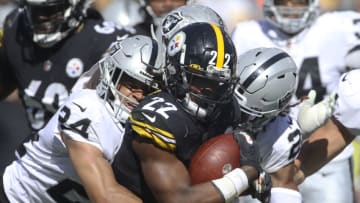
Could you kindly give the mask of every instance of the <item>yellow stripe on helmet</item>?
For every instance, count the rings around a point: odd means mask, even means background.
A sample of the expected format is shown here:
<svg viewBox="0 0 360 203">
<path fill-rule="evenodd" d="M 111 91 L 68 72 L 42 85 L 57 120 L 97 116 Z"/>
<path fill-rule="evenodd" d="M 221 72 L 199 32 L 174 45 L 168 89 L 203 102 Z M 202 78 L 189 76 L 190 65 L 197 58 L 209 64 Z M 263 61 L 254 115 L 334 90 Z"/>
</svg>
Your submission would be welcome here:
<svg viewBox="0 0 360 203">
<path fill-rule="evenodd" d="M 214 24 L 211 23 L 211 25 L 215 33 L 217 42 L 217 54 L 216 67 L 219 68 L 223 68 L 224 62 L 224 57 L 225 53 L 224 46 L 224 37 L 222 32 L 218 26 Z"/>
</svg>

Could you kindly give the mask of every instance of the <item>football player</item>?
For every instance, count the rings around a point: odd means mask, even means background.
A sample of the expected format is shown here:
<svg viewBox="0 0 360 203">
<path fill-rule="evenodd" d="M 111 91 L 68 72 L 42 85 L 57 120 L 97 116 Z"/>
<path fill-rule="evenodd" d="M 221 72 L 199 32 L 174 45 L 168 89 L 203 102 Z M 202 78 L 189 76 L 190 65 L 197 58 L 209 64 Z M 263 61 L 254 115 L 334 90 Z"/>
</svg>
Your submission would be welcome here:
<svg viewBox="0 0 360 203">
<path fill-rule="evenodd" d="M 319 9 L 318 0 L 281 0 L 277 1 L 273 0 L 265 0 L 263 8 L 264 15 L 264 19 L 257 20 L 241 23 L 236 26 L 232 37 L 235 43 L 236 48 L 239 54 L 256 47 L 277 47 L 282 49 L 288 53 L 295 61 L 299 69 L 299 84 L 295 95 L 292 100 L 293 104 L 303 96 L 306 96 L 311 89 L 316 90 L 318 102 L 325 96 L 334 91 L 337 85 L 337 81 L 341 74 L 346 71 L 346 65 L 345 55 L 349 48 L 359 40 L 360 25 L 359 24 L 360 14 L 350 11 L 325 13 L 318 17 Z M 350 145 L 344 152 L 313 176 L 308 178 L 300 187 L 303 197 L 303 202 L 352 202 L 352 191 L 351 162 L 352 149 Z M 291 115 L 296 120 L 299 107 L 291 108 Z M 304 134 L 307 134 L 306 129 L 300 126 Z M 327 188 L 322 186 L 327 184 Z"/>
<path fill-rule="evenodd" d="M 222 28 L 226 30 L 226 26 L 224 25 L 223 21 L 219 15 L 215 11 L 208 7 L 200 5 L 194 4 L 189 4 L 177 8 L 172 11 L 165 16 L 161 22 L 161 26 L 156 29 L 156 37 L 158 41 L 163 42 L 163 45 L 166 46 L 170 40 L 173 34 L 182 28 L 192 23 L 203 22 L 213 23 Z M 81 75 L 81 76 L 74 86 L 72 91 L 75 91 L 80 88 L 81 89 L 83 85 L 97 70 L 91 69 L 85 73 Z M 165 70 L 161 69 L 157 70 L 154 68 L 150 70 L 158 76 L 161 76 Z"/>
<path fill-rule="evenodd" d="M 116 155 L 112 165 L 117 181 L 122 185 L 126 187 L 142 198 L 144 202 L 174 203 L 179 202 L 229 202 L 234 199 L 248 187 L 248 181 L 257 177 L 258 167 L 256 157 L 252 156 L 244 163 L 242 168 L 236 168 L 221 178 L 196 185 L 191 185 L 190 177 L 187 168 L 191 158 L 197 148 L 207 139 L 211 136 L 210 126 L 217 123 L 219 114 L 231 100 L 233 88 L 236 59 L 236 53 L 231 38 L 224 30 L 213 24 L 205 23 L 193 23 L 175 32 L 167 47 L 167 57 L 169 62 L 165 74 L 166 90 L 150 95 L 143 100 L 131 113 L 129 117 L 129 124 L 124 138 L 124 142 Z M 245 147 L 242 152 L 246 152 Z"/>
<path fill-rule="evenodd" d="M 4 63 L 0 70 L 1 71 L 0 86 L 0 98 L 4 98 L 16 88 L 19 88 L 19 93 L 28 113 L 28 119 L 33 129 L 37 130 L 44 126 L 46 122 L 67 97 L 70 89 L 76 80 L 84 71 L 88 69 L 99 60 L 111 43 L 119 37 L 130 34 L 124 30 L 118 30 L 111 22 L 104 22 L 99 14 L 92 9 L 88 9 L 91 1 L 75 1 L 59 0 L 50 2 L 26 0 L 22 6 L 10 14 L 5 21 L 3 42 L 1 59 Z"/>
<path fill-rule="evenodd" d="M 88 198 L 93 202 L 142 202 L 134 194 L 117 184 L 110 165 L 124 138 L 125 122 L 131 110 L 148 94 L 157 89 L 159 84 L 147 70 L 150 67 L 162 66 L 164 61 L 163 52 L 155 41 L 148 37 L 136 35 L 123 40 L 111 46 L 110 55 L 105 57 L 95 64 L 100 71 L 100 75 L 94 74 L 92 79 L 87 83 L 87 87 L 71 94 L 64 104 L 54 115 L 45 127 L 38 132 L 32 139 L 24 143 L 22 147 L 18 149 L 19 158 L 11 163 L 6 169 L 2 177 L 6 196 L 10 202 L 42 202 L 46 203 L 81 202 L 86 202 Z"/>
<path fill-rule="evenodd" d="M 273 189 L 262 192 L 258 190 L 255 197 L 263 202 L 301 202 L 301 197 L 297 191 L 297 185 L 291 181 L 295 173 L 295 167 L 294 162 L 300 151 L 302 138 L 301 133 L 296 121 L 293 120 L 288 113 L 289 103 L 291 98 L 295 93 L 298 81 L 297 66 L 291 57 L 285 52 L 277 48 L 256 48 L 239 55 L 236 74 L 239 79 L 235 87 L 234 97 L 239 110 L 237 114 L 235 132 L 239 130 L 247 132 L 259 147 L 260 164 L 262 169 L 271 176 Z M 287 183 L 280 186 L 279 181 Z M 245 201 L 242 197 L 240 201 Z M 271 192 L 271 195 L 265 192 Z"/>
</svg>

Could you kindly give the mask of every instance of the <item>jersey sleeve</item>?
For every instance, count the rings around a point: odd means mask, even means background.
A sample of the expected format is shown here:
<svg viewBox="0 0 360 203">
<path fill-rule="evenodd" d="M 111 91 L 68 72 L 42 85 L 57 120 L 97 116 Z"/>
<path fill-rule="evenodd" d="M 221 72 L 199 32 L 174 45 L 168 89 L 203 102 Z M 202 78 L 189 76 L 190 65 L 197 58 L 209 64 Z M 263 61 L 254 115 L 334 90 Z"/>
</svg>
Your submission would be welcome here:
<svg viewBox="0 0 360 203">
<path fill-rule="evenodd" d="M 342 75 L 340 79 L 339 84 L 337 91 L 337 98 L 335 106 L 334 117 L 343 125 L 348 129 L 351 134 L 356 136 L 360 134 L 360 127 L 359 123 L 360 117 L 360 80 L 359 82 L 360 74 L 360 70 L 356 69 Z"/>
<path fill-rule="evenodd" d="M 151 95 L 146 98 L 130 113 L 129 119 L 132 131 L 131 136 L 136 139 L 141 139 L 147 142 L 149 142 L 162 149 L 170 152 L 183 153 L 181 152 L 185 147 L 183 146 L 192 143 L 197 143 L 196 138 L 198 134 L 201 134 L 195 126 L 193 120 L 189 119 L 189 117 L 175 101 L 172 97 L 165 93 L 160 92 L 159 94 Z M 186 149 L 189 149 L 190 145 Z"/>
<path fill-rule="evenodd" d="M 138 138 L 145 139 L 164 150 L 173 152 L 176 148 L 176 141 L 175 136 L 167 124 L 167 121 L 162 119 L 162 117 L 153 112 L 149 111 L 144 111 L 138 110 L 140 111 L 134 111 L 130 114 L 129 119 L 130 119 L 131 127 L 134 133 L 134 136 L 138 136 Z"/>
<path fill-rule="evenodd" d="M 91 106 L 89 102 L 85 103 L 84 98 L 91 100 L 91 95 L 84 94 L 84 91 L 80 91 L 75 94 L 71 95 L 70 99 L 68 99 L 64 105 L 60 108 L 58 116 L 59 126 L 59 130 L 66 136 L 73 140 L 90 144 L 94 146 L 103 151 L 104 146 L 102 146 L 103 141 L 100 139 L 105 139 L 105 137 L 99 136 L 96 130 L 101 122 L 98 121 L 102 119 L 102 115 L 96 112 L 96 106 Z M 97 102 L 93 102 L 93 104 Z"/>
<path fill-rule="evenodd" d="M 299 128 L 296 122 L 293 122 L 291 118 L 287 115 L 285 116 L 279 116 L 273 121 L 269 123 L 266 127 L 264 131 L 260 132 L 257 136 L 257 141 L 259 145 L 260 149 L 261 165 L 264 170 L 268 173 L 273 173 L 277 171 L 295 160 L 300 152 L 301 142 L 302 142 L 301 135 Z"/>
</svg>

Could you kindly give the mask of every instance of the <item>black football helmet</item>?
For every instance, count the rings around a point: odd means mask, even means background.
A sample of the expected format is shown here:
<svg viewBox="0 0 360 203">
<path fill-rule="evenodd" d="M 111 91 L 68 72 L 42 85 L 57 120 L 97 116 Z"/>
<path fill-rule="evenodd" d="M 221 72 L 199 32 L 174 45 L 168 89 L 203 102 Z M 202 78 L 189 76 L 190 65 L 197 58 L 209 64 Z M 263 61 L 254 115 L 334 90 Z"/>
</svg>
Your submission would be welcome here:
<svg viewBox="0 0 360 203">
<path fill-rule="evenodd" d="M 57 43 L 66 37 L 70 32 L 78 27 L 83 19 L 86 15 L 86 11 L 90 6 L 93 0 L 21 0 L 20 7 L 22 7 L 23 11 L 25 15 L 25 21 L 29 27 L 32 32 L 33 42 L 37 44 L 42 47 L 50 47 Z"/>
<path fill-rule="evenodd" d="M 234 77 L 236 62 L 236 51 L 229 35 L 221 28 L 214 24 L 206 23 L 193 23 L 181 29 L 172 36 L 167 47 L 167 53 L 168 65 L 165 72 L 165 81 L 167 86 L 171 93 L 179 99 L 187 111 L 199 119 L 208 120 L 215 115 L 216 110 L 219 105 L 229 102 L 233 91 Z"/>
</svg>

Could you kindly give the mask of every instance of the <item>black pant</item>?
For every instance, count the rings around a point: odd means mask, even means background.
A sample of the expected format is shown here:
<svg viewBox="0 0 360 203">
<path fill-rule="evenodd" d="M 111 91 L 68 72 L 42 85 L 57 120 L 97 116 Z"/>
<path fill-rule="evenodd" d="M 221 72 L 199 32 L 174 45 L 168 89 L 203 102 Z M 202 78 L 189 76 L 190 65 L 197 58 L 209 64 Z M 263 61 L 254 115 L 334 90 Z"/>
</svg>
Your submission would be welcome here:
<svg viewBox="0 0 360 203">
<path fill-rule="evenodd" d="M 7 198 L 4 190 L 3 183 L 3 173 L 1 173 L 0 184 L 0 203 L 10 203 L 10 202 Z"/>
</svg>

